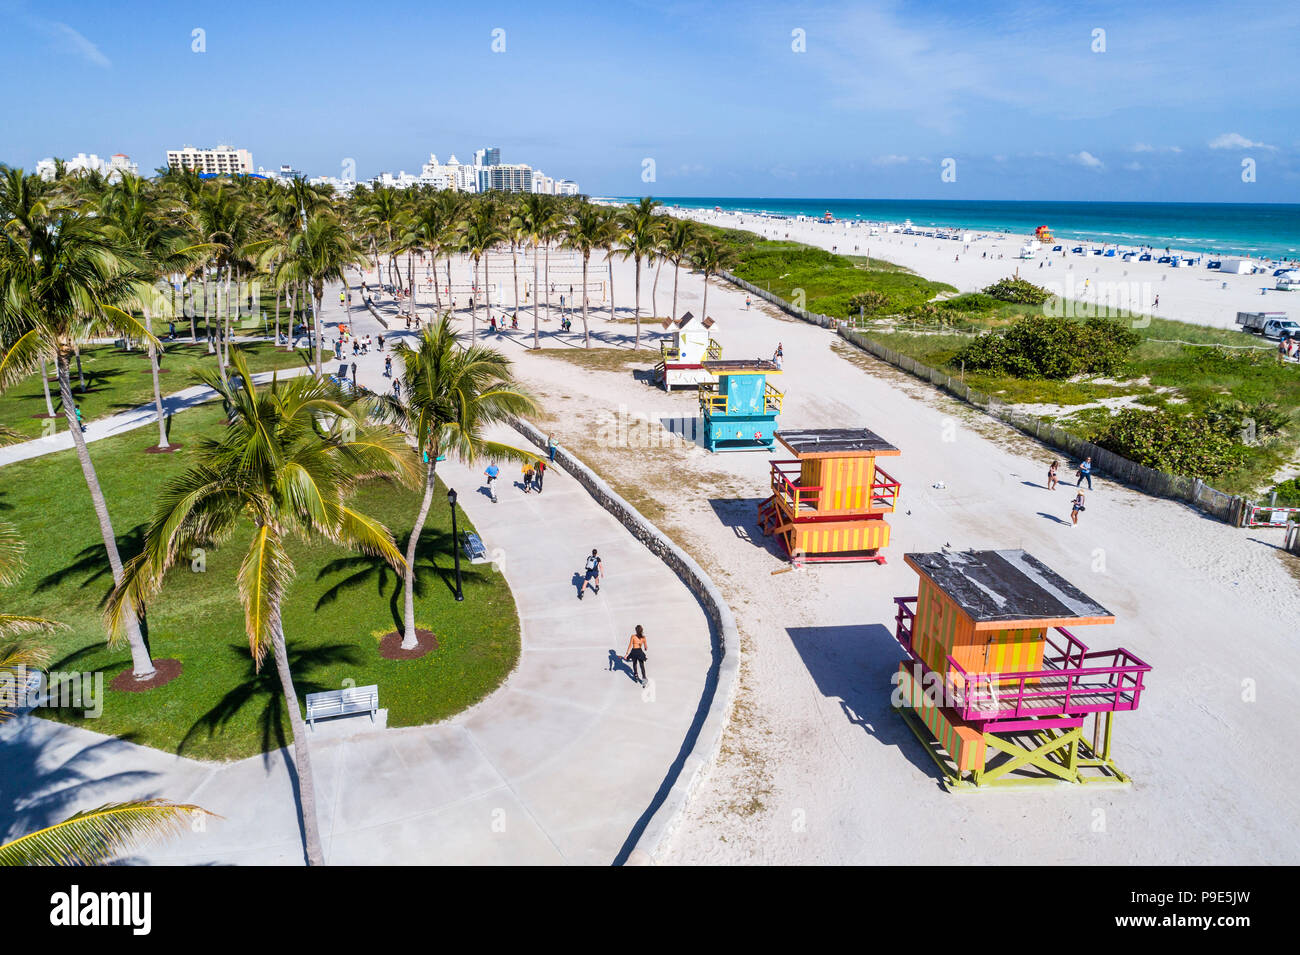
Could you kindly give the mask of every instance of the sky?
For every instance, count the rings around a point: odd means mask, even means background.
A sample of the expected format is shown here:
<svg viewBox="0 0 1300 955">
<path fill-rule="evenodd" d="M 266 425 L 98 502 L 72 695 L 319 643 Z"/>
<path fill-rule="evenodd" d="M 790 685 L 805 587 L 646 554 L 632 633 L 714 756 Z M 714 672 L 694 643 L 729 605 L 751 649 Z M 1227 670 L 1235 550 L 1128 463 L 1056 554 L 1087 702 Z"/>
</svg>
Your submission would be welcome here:
<svg viewBox="0 0 1300 955">
<path fill-rule="evenodd" d="M 498 146 L 503 162 L 525 162 L 594 195 L 1253 202 L 1300 202 L 1300 115 L 1296 95 L 1300 3 L 1255 3 L 1005 3 L 1001 2 L 687 3 L 622 0 L 608 3 L 270 2 L 1 2 L 0 74 L 9 90 L 0 120 L 0 162 L 31 169 L 42 157 L 126 153 L 146 172 L 164 164 L 167 148 L 227 144 L 251 150 L 255 165 L 275 169 L 285 162 L 310 175 L 340 175 L 350 159 L 359 179 L 402 170 L 417 174 L 430 153 L 468 161 L 479 146 Z"/>
</svg>

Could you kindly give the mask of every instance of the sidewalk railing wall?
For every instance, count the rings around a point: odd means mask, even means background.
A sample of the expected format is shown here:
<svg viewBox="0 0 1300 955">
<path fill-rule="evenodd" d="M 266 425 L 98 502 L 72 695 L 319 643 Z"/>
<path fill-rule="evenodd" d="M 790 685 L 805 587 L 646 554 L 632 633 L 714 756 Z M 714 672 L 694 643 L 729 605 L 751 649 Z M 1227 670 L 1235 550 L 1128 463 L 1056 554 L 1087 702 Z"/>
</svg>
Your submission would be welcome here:
<svg viewBox="0 0 1300 955">
<path fill-rule="evenodd" d="M 1038 417 L 1013 410 L 997 399 L 970 387 L 960 380 L 875 341 L 862 332 L 848 327 L 839 319 L 797 308 L 774 294 L 726 272 L 719 272 L 720 277 L 770 302 L 794 317 L 837 331 L 841 338 L 887 363 L 925 380 L 1005 423 L 1080 461 L 1092 457 L 1095 472 L 1101 472 L 1153 495 L 1182 501 L 1232 526 L 1243 526 L 1247 500 L 1207 486 L 1201 479 L 1169 474 L 1139 464 L 1098 446 Z"/>
</svg>

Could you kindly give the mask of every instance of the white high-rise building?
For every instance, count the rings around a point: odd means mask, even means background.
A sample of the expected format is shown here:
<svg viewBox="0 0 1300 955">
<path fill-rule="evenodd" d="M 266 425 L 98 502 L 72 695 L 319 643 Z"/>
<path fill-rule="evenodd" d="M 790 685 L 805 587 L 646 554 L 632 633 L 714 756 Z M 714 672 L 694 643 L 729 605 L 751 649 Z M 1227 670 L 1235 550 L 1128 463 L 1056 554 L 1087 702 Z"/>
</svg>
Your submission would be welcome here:
<svg viewBox="0 0 1300 955">
<path fill-rule="evenodd" d="M 108 160 L 103 160 L 96 154 L 79 153 L 76 157 L 64 161 L 65 174 L 72 175 L 85 172 L 98 172 L 111 180 L 119 177 L 124 172 L 138 174 L 138 164 L 132 163 L 126 154 L 115 154 Z M 56 158 L 48 157 L 37 162 L 35 169 L 36 174 L 47 180 L 53 179 L 56 171 Z"/>
<path fill-rule="evenodd" d="M 227 145 L 219 145 L 213 149 L 200 149 L 190 146 L 177 150 L 167 150 L 167 164 L 170 169 L 184 169 L 206 174 L 223 175 L 250 175 L 254 173 L 252 154 L 247 150 L 234 148 Z"/>
<path fill-rule="evenodd" d="M 579 189 L 578 184 L 574 181 L 565 179 L 555 180 L 555 195 L 562 195 L 575 196 L 579 194 Z"/>
</svg>

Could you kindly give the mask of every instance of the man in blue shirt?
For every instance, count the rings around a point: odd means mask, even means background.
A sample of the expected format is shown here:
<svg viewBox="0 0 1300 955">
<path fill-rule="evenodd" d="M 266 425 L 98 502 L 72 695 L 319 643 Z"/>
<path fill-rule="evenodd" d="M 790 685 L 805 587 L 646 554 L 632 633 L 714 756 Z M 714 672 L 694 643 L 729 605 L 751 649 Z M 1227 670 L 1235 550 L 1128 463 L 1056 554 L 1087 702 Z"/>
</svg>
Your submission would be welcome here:
<svg viewBox="0 0 1300 955">
<path fill-rule="evenodd" d="M 495 482 L 499 474 L 499 469 L 495 463 L 489 465 L 485 471 L 489 493 L 494 502 L 497 500 L 495 489 Z"/>
<path fill-rule="evenodd" d="M 1092 466 L 1091 457 L 1087 457 L 1080 465 L 1078 471 L 1078 479 L 1075 486 L 1079 488 L 1086 479 L 1090 491 L 1092 489 L 1091 478 L 1091 474 Z"/>
</svg>

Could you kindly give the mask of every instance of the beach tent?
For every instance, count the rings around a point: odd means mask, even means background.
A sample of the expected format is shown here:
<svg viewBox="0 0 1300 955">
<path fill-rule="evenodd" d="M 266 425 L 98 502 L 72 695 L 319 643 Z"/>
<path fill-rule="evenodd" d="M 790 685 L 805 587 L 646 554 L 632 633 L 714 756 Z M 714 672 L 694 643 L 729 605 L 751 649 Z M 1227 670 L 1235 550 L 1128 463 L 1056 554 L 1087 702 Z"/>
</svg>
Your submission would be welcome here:
<svg viewBox="0 0 1300 955">
<path fill-rule="evenodd" d="M 1220 271 L 1233 274 L 1251 274 L 1254 268 L 1254 264 L 1252 260 L 1244 258 L 1226 258 L 1221 260 Z"/>
</svg>

